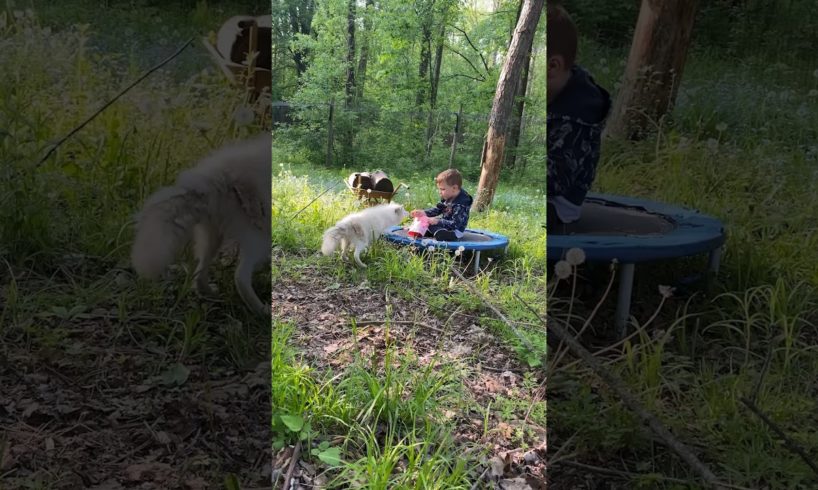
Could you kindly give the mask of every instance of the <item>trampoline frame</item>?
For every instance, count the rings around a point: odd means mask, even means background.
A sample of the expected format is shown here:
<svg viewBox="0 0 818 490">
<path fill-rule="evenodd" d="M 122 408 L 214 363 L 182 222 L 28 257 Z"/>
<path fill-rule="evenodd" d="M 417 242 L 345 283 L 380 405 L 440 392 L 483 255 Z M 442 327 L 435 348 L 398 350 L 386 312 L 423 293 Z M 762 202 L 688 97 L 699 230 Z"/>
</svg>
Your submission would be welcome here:
<svg viewBox="0 0 818 490">
<path fill-rule="evenodd" d="M 707 271 L 714 275 L 718 273 L 722 250 L 726 238 L 722 222 L 692 209 L 671 205 L 649 200 L 609 194 L 588 193 L 586 201 L 605 201 L 629 207 L 641 208 L 648 213 L 661 215 L 670 219 L 676 225 L 673 232 L 662 235 L 626 235 L 620 236 L 585 234 L 547 234 L 547 256 L 563 257 L 565 252 L 571 248 L 582 248 L 588 262 L 609 262 L 615 259 L 620 263 L 621 271 L 618 286 L 615 326 L 619 339 L 624 338 L 630 313 L 635 268 L 636 264 L 708 253 Z M 659 246 L 643 249 L 651 242 L 659 242 Z"/>
<path fill-rule="evenodd" d="M 478 229 L 466 229 L 467 232 L 488 236 L 493 239 L 487 242 L 465 241 L 438 241 L 431 238 L 413 238 L 400 236 L 395 234 L 396 231 L 401 230 L 403 226 L 398 225 L 388 228 L 383 235 L 384 239 L 395 244 L 413 246 L 417 248 L 424 248 L 431 246 L 437 249 L 441 249 L 456 250 L 461 247 L 474 252 L 474 264 L 473 269 L 475 276 L 479 271 L 482 251 L 502 250 L 503 255 L 507 252 L 509 245 L 509 239 L 504 235 L 486 230 Z"/>
</svg>

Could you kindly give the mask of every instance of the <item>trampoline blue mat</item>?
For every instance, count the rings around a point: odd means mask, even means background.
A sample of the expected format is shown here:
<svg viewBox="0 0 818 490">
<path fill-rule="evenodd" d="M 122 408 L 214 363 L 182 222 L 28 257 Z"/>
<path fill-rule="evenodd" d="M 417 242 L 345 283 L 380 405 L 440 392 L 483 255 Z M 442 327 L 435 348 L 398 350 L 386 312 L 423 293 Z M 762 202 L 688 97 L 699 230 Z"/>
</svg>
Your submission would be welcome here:
<svg viewBox="0 0 818 490">
<path fill-rule="evenodd" d="M 418 247 L 424 247 L 431 246 L 437 248 L 444 249 L 457 250 L 460 246 L 467 250 L 481 251 L 505 249 L 509 243 L 508 238 L 500 234 L 484 230 L 474 229 L 466 229 L 462 240 L 448 242 L 444 241 L 438 241 L 431 238 L 426 238 L 416 239 L 408 237 L 405 229 L 401 226 L 392 226 L 383 235 L 386 240 L 390 242 L 402 245 L 410 245 Z"/>
<path fill-rule="evenodd" d="M 595 262 L 617 260 L 623 263 L 635 263 L 689 256 L 711 251 L 723 245 L 725 238 L 724 228 L 721 221 L 693 210 L 645 199 L 606 194 L 589 193 L 584 204 L 580 221 L 565 226 L 564 230 L 555 232 L 549 230 L 547 236 L 547 254 L 550 260 L 562 258 L 567 250 L 575 247 L 584 250 L 587 261 Z"/>
</svg>

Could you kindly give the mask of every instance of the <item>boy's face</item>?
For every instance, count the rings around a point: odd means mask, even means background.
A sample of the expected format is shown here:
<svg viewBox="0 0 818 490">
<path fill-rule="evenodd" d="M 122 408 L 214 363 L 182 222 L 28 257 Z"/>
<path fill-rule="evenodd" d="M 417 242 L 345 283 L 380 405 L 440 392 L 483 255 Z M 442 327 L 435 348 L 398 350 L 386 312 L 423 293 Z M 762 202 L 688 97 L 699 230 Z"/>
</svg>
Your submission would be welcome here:
<svg viewBox="0 0 818 490">
<path fill-rule="evenodd" d="M 457 196 L 460 191 L 460 187 L 456 185 L 449 185 L 444 181 L 437 184 L 439 194 L 442 200 L 449 200 Z"/>
<path fill-rule="evenodd" d="M 570 67 L 567 66 L 562 55 L 553 55 L 548 58 L 547 71 L 547 102 L 552 101 L 562 90 L 570 77 Z"/>
</svg>

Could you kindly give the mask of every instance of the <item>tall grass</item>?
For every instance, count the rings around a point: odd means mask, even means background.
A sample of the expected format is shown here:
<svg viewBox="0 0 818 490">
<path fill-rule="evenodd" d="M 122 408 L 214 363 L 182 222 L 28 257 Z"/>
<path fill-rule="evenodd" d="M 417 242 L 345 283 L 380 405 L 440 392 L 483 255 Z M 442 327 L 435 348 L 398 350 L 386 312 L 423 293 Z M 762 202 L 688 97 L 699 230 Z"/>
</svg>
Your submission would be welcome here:
<svg viewBox="0 0 818 490">
<path fill-rule="evenodd" d="M 545 214 L 543 190 L 502 184 L 490 211 L 471 215 L 469 227 L 487 229 L 508 235 L 511 243 L 506 256 L 493 256 L 485 269 L 471 280 L 516 322 L 527 340 L 525 345 L 457 281 L 450 267 L 462 267 L 463 256 L 440 251 L 417 253 L 379 240 L 362 257 L 369 268 L 362 270 L 347 266 L 337 258 L 318 255 L 323 231 L 345 215 L 362 208 L 341 182 L 352 169 L 327 169 L 311 164 L 309 154 L 299 143 L 279 137 L 274 140 L 272 201 L 273 255 L 274 282 L 310 281 L 310 288 L 343 289 L 360 288 L 355 301 L 362 303 L 385 296 L 418 307 L 417 320 L 423 325 L 429 316 L 450 322 L 456 314 L 469 315 L 474 323 L 486 327 L 503 349 L 516 353 L 517 362 L 538 372 L 545 350 L 544 328 L 536 325 L 529 310 L 514 297 L 515 292 L 541 311 L 545 311 Z M 474 373 L 479 359 L 450 360 L 421 358 L 412 342 L 387 341 L 385 348 L 368 357 L 356 351 L 352 362 L 335 370 L 324 368 L 310 371 L 313 384 L 321 387 L 307 403 L 289 408 L 274 408 L 274 413 L 292 413 L 310 422 L 315 464 L 328 466 L 327 481 L 328 488 L 470 488 L 479 476 L 482 458 L 491 452 L 484 444 L 464 443 L 457 420 L 475 412 L 485 414 L 483 438 L 489 437 L 499 421 L 530 417 L 531 422 L 545 426 L 545 403 L 498 395 L 486 408 L 464 389 L 464 381 Z M 384 169 L 396 184 L 402 181 L 410 186 L 394 198 L 407 209 L 429 207 L 439 200 L 433 184 L 433 172 L 419 173 L 388 164 Z M 274 400 L 300 384 L 293 374 L 296 368 L 273 367 Z M 532 444 L 533 431 L 523 427 L 513 438 L 526 448 Z M 281 344 L 300 325 L 273 325 Z M 295 442 L 295 434 L 278 424 L 282 439 Z M 527 376 L 524 385 L 532 392 L 538 383 L 535 376 Z M 381 313 L 388 331 L 392 317 L 390 307 Z M 289 348 L 293 359 L 307 359 L 294 347 Z M 473 193 L 475 183 L 467 179 L 463 187 Z M 290 406 L 282 398 L 282 407 Z"/>
<path fill-rule="evenodd" d="M 682 291 L 665 301 L 655 287 L 680 279 L 704 263 L 688 260 L 638 267 L 635 293 L 636 331 L 628 341 L 604 348 L 600 355 L 665 422 L 692 444 L 723 479 L 747 487 L 794 488 L 816 484 L 811 470 L 738 400 L 743 396 L 751 399 L 812 455 L 818 446 L 812 430 L 818 392 L 811 381 L 818 375 L 818 357 L 814 348 L 817 293 L 815 213 L 818 110 L 818 71 L 812 66 L 750 61 L 734 62 L 704 50 L 694 50 L 688 59 L 675 110 L 670 118 L 657 122 L 660 129 L 655 137 L 640 143 L 605 142 L 595 191 L 639 196 L 698 209 L 723 221 L 728 238 L 714 295 L 700 291 L 691 297 Z M 554 367 L 549 395 L 554 444 L 561 445 L 572 434 L 576 435 L 565 452 L 576 450 L 575 457 L 598 462 L 622 458 L 618 468 L 638 473 L 657 471 L 668 476 L 691 478 L 689 470 L 654 446 L 617 402 L 586 387 L 593 382 L 574 361 Z M 618 89 L 626 52 L 585 41 L 580 60 L 606 88 Z M 571 300 L 568 284 L 549 303 L 549 313 L 568 319 L 568 307 L 573 304 L 572 322 L 578 331 L 599 298 Z M 610 299 L 593 320 L 593 331 L 600 333 L 610 326 Z M 641 327 L 658 307 L 658 314 L 646 329 Z M 598 283 L 606 279 L 605 274 L 595 274 Z M 583 265 L 576 273 L 587 275 Z"/>
</svg>

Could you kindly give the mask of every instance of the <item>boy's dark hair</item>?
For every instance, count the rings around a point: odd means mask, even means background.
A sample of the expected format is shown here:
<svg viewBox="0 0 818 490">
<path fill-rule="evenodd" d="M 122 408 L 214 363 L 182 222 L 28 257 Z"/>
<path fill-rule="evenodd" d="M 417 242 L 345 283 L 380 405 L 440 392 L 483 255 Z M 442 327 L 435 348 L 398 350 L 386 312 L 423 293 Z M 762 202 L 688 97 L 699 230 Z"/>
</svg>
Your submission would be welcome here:
<svg viewBox="0 0 818 490">
<path fill-rule="evenodd" d="M 451 186 L 456 185 L 462 189 L 462 177 L 460 173 L 455 169 L 447 169 L 437 175 L 436 180 L 437 185 L 443 181 L 447 185 Z"/>
<path fill-rule="evenodd" d="M 565 10 L 562 6 L 550 2 L 547 6 L 546 33 L 546 46 L 547 56 L 558 55 L 562 56 L 567 67 L 572 67 L 576 59 L 578 40 L 578 30 L 570 15 Z"/>
</svg>

